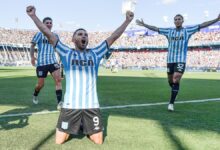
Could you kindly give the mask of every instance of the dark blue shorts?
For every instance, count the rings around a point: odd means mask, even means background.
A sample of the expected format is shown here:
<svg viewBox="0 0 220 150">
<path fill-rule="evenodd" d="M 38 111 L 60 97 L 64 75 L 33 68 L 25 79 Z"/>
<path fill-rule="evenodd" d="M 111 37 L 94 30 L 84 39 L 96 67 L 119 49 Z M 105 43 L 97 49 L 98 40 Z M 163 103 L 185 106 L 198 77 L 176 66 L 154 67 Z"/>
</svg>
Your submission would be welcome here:
<svg viewBox="0 0 220 150">
<path fill-rule="evenodd" d="M 178 72 L 183 74 L 184 73 L 186 64 L 181 62 L 177 63 L 167 63 L 167 72 L 170 76 L 170 74 L 174 74 L 174 72 Z"/>
<path fill-rule="evenodd" d="M 42 66 L 38 66 L 36 70 L 37 77 L 40 78 L 46 78 L 49 71 L 52 75 L 53 72 L 59 69 L 60 69 L 60 65 L 56 63 L 55 64 L 51 64 Z"/>
<path fill-rule="evenodd" d="M 57 125 L 58 130 L 69 134 L 78 134 L 80 130 L 81 126 L 82 128 L 82 132 L 86 135 L 90 135 L 103 131 L 102 121 L 101 118 L 101 114 L 100 109 L 68 109 L 62 108 L 60 114 Z"/>
</svg>

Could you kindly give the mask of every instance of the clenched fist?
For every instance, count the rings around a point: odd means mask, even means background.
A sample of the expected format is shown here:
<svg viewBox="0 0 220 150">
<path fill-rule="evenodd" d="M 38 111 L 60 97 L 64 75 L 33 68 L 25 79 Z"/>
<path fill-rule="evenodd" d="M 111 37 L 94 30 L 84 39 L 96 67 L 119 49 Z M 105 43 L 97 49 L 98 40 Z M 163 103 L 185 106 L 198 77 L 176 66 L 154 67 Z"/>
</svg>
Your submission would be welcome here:
<svg viewBox="0 0 220 150">
<path fill-rule="evenodd" d="M 30 16 L 34 16 L 36 11 L 35 7 L 33 6 L 28 6 L 26 9 L 27 14 Z"/>
<path fill-rule="evenodd" d="M 127 11 L 126 14 L 126 20 L 130 22 L 132 21 L 134 17 L 134 13 L 130 11 Z"/>
</svg>

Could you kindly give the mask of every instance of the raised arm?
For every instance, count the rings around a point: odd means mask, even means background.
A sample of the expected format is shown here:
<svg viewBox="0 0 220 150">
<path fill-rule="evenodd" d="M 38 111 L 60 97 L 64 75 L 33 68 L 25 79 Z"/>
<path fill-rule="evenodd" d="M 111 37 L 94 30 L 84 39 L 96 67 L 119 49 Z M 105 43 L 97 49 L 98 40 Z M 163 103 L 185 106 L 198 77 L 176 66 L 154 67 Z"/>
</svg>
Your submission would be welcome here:
<svg viewBox="0 0 220 150">
<path fill-rule="evenodd" d="M 112 35 L 105 40 L 107 41 L 109 48 L 114 42 L 114 41 L 118 39 L 122 34 L 125 30 L 126 28 L 130 23 L 133 19 L 134 17 L 134 13 L 130 11 L 127 11 L 126 14 L 126 19 L 121 26 L 116 29 L 112 34 Z"/>
<path fill-rule="evenodd" d="M 137 18 L 136 23 L 137 25 L 145 27 L 153 31 L 159 32 L 159 28 L 158 27 L 149 25 L 144 23 L 143 19 L 139 20 Z"/>
<path fill-rule="evenodd" d="M 26 9 L 27 14 L 29 15 L 34 22 L 38 28 L 48 39 L 50 43 L 54 46 L 55 46 L 58 40 L 58 38 L 44 25 L 36 15 L 36 10 L 34 6 L 28 6 Z"/>
<path fill-rule="evenodd" d="M 203 23 L 199 25 L 200 28 L 204 28 L 217 22 L 220 21 L 220 13 L 217 18 Z"/>
</svg>

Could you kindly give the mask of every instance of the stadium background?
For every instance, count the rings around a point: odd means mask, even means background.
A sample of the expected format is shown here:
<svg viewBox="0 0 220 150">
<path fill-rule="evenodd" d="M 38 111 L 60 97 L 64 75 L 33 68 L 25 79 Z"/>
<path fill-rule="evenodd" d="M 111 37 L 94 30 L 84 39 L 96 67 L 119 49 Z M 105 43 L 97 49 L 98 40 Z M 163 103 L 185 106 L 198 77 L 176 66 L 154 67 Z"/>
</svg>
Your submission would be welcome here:
<svg viewBox="0 0 220 150">
<path fill-rule="evenodd" d="M 166 77 L 166 62 L 167 40 L 162 36 L 148 30 L 138 28 L 134 26 L 128 29 L 125 33 L 113 46 L 110 52 L 102 62 L 103 69 L 100 69 L 99 74 L 98 87 L 100 103 L 102 108 L 104 125 L 106 130 L 104 131 L 105 141 L 101 147 L 93 144 L 85 137 L 81 135 L 73 138 L 61 146 L 54 145 L 55 127 L 59 113 L 56 109 L 54 89 L 54 83 L 51 77 L 47 78 L 46 84 L 40 96 L 40 102 L 37 106 L 32 104 L 32 97 L 33 87 L 36 82 L 35 68 L 31 67 L 29 52 L 30 42 L 33 36 L 39 30 L 30 30 L 6 28 L 0 28 L 0 128 L 0 149 L 46 149 L 89 149 L 124 150 L 169 149 L 192 149 L 194 150 L 219 149 L 220 145 L 219 141 L 220 137 L 220 120 L 219 115 L 220 111 L 219 94 L 220 86 L 219 73 L 214 71 L 219 71 L 219 62 L 220 23 L 215 24 L 197 33 L 190 39 L 187 66 L 187 70 L 181 83 L 181 91 L 176 104 L 176 111 L 172 113 L 167 112 L 167 105 L 170 92 Z M 88 47 L 93 47 L 112 33 L 108 32 L 89 32 L 90 42 Z M 71 38 L 73 32 L 63 31 L 54 31 L 58 33 L 62 41 L 72 47 Z M 65 87 L 65 82 L 63 79 L 63 87 Z"/>
<path fill-rule="evenodd" d="M 124 33 L 120 39 L 115 42 L 111 48 L 111 50 L 106 56 L 104 61 L 102 61 L 102 66 L 106 68 L 113 68 L 115 67 L 119 69 L 145 70 L 148 69 L 164 70 L 166 67 L 167 44 L 167 39 L 163 36 L 157 33 L 147 29 L 141 29 L 136 26 L 132 26 Z M 213 25 L 203 29 L 192 36 L 189 42 L 189 46 L 187 60 L 187 70 L 194 71 L 220 71 L 220 22 Z M 30 66 L 30 57 L 29 54 L 31 37 L 38 31 L 34 30 L 10 29 L 0 28 L 0 40 L 1 38 L 0 47 L 0 66 Z M 89 47 L 93 47 L 106 38 L 112 33 L 110 32 L 89 32 Z M 55 31 L 61 38 L 62 42 L 67 44 L 71 47 L 74 47 L 71 41 L 72 32 L 64 31 Z"/>
</svg>

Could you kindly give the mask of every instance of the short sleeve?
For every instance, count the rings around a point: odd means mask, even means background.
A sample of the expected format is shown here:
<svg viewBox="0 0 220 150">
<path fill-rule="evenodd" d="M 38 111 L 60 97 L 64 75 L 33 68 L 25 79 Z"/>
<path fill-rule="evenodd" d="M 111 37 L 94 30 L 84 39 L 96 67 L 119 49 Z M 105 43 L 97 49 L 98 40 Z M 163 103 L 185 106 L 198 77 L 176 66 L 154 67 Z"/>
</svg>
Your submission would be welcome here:
<svg viewBox="0 0 220 150">
<path fill-rule="evenodd" d="M 199 29 L 199 25 L 195 25 L 197 26 L 194 26 L 186 28 L 187 34 L 190 36 L 195 33 L 199 31 L 200 27 Z"/>
<path fill-rule="evenodd" d="M 108 52 L 109 48 L 107 41 L 106 40 L 104 41 L 99 45 L 95 48 L 92 49 L 93 52 L 96 53 L 97 57 L 101 58 Z"/>
<path fill-rule="evenodd" d="M 54 47 L 57 52 L 60 56 L 65 56 L 67 53 L 71 51 L 71 49 L 67 46 L 63 44 L 59 39 Z"/>
<path fill-rule="evenodd" d="M 164 36 L 168 37 L 170 29 L 171 28 L 159 28 L 159 34 L 166 35 Z"/>
<path fill-rule="evenodd" d="M 39 32 L 35 34 L 31 42 L 32 43 L 33 43 L 37 44 L 40 40 L 42 36 L 43 35 Z"/>
</svg>

